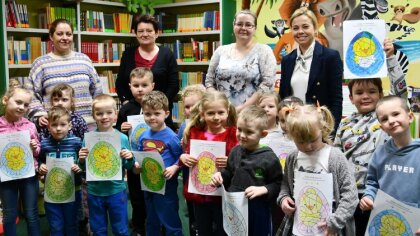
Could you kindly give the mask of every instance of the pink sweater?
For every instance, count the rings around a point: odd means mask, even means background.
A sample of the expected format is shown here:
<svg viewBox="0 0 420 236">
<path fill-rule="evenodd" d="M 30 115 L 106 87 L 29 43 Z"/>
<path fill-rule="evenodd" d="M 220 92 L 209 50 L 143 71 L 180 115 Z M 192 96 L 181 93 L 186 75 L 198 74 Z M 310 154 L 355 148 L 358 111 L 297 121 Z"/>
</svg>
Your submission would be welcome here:
<svg viewBox="0 0 420 236">
<path fill-rule="evenodd" d="M 19 121 L 12 123 L 8 122 L 4 116 L 3 116 L 1 117 L 0 118 L 0 134 L 3 133 L 11 133 L 19 131 L 28 130 L 29 130 L 31 140 L 34 139 L 37 141 L 37 146 L 36 150 L 33 154 L 34 158 L 35 169 L 39 168 L 38 167 L 38 164 L 37 159 L 39 155 L 40 151 L 40 145 L 37 131 L 34 123 L 25 118 L 21 118 Z"/>
</svg>

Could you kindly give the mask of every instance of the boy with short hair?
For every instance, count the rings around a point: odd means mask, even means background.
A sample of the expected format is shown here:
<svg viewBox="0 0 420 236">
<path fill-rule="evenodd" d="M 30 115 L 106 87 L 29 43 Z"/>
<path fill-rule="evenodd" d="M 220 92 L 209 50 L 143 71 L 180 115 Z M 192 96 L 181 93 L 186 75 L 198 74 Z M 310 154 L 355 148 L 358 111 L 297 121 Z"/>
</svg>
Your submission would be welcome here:
<svg viewBox="0 0 420 236">
<path fill-rule="evenodd" d="M 159 152 L 163 159 L 165 166 L 165 170 L 163 174 L 166 180 L 165 195 L 149 192 L 144 192 L 147 216 L 146 223 L 146 235 L 160 235 L 161 224 L 165 227 L 167 235 L 182 235 L 182 227 L 178 212 L 177 180 L 178 162 L 179 158 L 182 153 L 180 142 L 177 136 L 164 122 L 169 115 L 169 107 L 168 100 L 164 93 L 157 91 L 153 91 L 143 96 L 141 103 L 145 120 L 150 127 L 140 135 L 138 145 L 140 151 L 150 151 Z M 135 167 L 138 171 L 140 169 L 139 165 L 136 161 Z"/>
<path fill-rule="evenodd" d="M 366 189 L 360 202 L 360 206 L 362 210 L 371 210 L 373 207 L 373 202 L 376 196 L 377 190 L 380 189 L 398 200 L 415 207 L 420 208 L 420 178 L 420 173 L 419 169 L 420 163 L 420 139 L 413 140 L 410 135 L 410 123 L 414 120 L 414 116 L 407 105 L 407 101 L 397 96 L 389 96 L 381 99 L 376 106 L 376 113 L 382 129 L 392 138 L 384 144 L 376 149 L 369 164 L 366 185 Z M 417 232 L 420 233 L 420 227 Z"/>
<path fill-rule="evenodd" d="M 247 198 L 249 198 L 248 212 L 249 220 L 249 235 L 272 235 L 270 206 L 277 196 L 279 192 L 282 178 L 282 170 L 278 158 L 270 147 L 261 147 L 259 143 L 260 139 L 268 134 L 268 121 L 266 112 L 261 108 L 254 105 L 246 108 L 240 112 L 237 123 L 237 138 L 240 144 L 233 148 L 229 155 L 227 163 L 227 167 L 220 172 L 215 173 L 212 179 L 212 184 L 217 185 L 224 184 L 228 192 L 235 192 L 244 191 Z"/>
<path fill-rule="evenodd" d="M 82 145 L 81 139 L 69 133 L 72 127 L 71 120 L 71 115 L 68 110 L 59 106 L 55 106 L 50 109 L 48 113 L 48 128 L 51 137 L 41 140 L 41 152 L 39 162 L 39 173 L 42 175 L 46 175 L 49 171 L 46 164 L 47 157 L 60 159 L 63 158 L 71 158 L 76 164 L 78 161 L 78 153 Z M 71 169 L 75 174 L 75 201 L 66 203 L 52 203 L 46 202 L 44 203 L 46 214 L 50 228 L 50 233 L 53 235 L 63 234 L 61 235 L 77 235 L 78 231 L 78 220 L 77 215 L 81 205 L 81 169 L 74 163 Z"/>
<path fill-rule="evenodd" d="M 371 79 L 351 79 L 348 85 L 350 92 L 350 99 L 357 109 L 357 112 L 348 117 L 342 119 L 336 134 L 334 145 L 340 148 L 347 158 L 355 173 L 355 178 L 359 194 L 359 200 L 364 192 L 368 164 L 376 148 L 386 142 L 389 137 L 386 133 L 381 130 L 375 111 L 376 104 L 383 95 L 382 82 L 380 78 L 373 78 Z M 383 44 L 387 59 L 386 60 L 390 81 L 391 89 L 390 93 L 405 98 L 407 97 L 407 85 L 405 80 L 405 76 L 394 54 L 394 48 L 391 40 L 386 39 Z M 369 212 L 362 212 L 358 207 L 354 215 L 356 226 L 356 236 L 364 236 L 369 216 Z"/>
<path fill-rule="evenodd" d="M 144 95 L 152 91 L 154 87 L 153 74 L 151 69 L 139 67 L 132 70 L 130 74 L 130 81 L 129 85 L 133 98 L 123 105 L 119 111 L 116 127 L 120 132 L 127 134 L 130 129 L 133 128 L 131 124 L 127 122 L 127 116 L 142 114 L 141 101 Z M 145 232 L 146 208 L 144 200 L 144 194 L 141 189 L 140 176 L 128 170 L 127 175 L 127 182 L 132 210 L 131 224 L 133 229 L 131 234 L 135 235 L 139 234 L 144 236 Z"/>
<path fill-rule="evenodd" d="M 109 217 L 113 235 L 123 235 L 128 236 L 128 223 L 127 200 L 126 186 L 124 180 L 124 170 L 120 180 L 104 181 L 92 181 L 88 182 L 88 204 L 90 215 L 90 228 L 94 235 L 107 235 L 107 222 Z M 115 100 L 109 95 L 101 94 L 93 99 L 92 110 L 92 114 L 97 126 L 96 132 L 115 132 L 119 133 L 121 141 L 121 149 L 120 156 L 122 160 L 122 168 L 131 171 L 134 162 L 127 136 L 113 128 L 113 124 L 117 117 L 117 109 Z M 79 153 L 79 164 L 85 169 L 85 160 L 90 151 L 84 146 Z"/>
</svg>

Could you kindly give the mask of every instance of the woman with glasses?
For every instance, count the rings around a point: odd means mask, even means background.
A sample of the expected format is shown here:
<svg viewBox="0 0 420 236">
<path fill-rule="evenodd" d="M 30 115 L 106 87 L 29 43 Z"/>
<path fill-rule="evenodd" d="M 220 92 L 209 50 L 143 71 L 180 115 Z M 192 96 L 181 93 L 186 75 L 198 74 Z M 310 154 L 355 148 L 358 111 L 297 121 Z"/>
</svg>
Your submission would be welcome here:
<svg viewBox="0 0 420 236">
<path fill-rule="evenodd" d="M 205 85 L 208 90 L 217 90 L 225 93 L 239 113 L 245 107 L 256 103 L 261 92 L 273 91 L 276 71 L 276 60 L 270 47 L 264 44 L 256 43 L 253 39 L 256 31 L 257 23 L 257 19 L 255 14 L 248 10 L 242 10 L 237 13 L 234 18 L 234 35 L 237 42 L 219 47 L 212 56 L 210 64 L 206 78 Z"/>
<path fill-rule="evenodd" d="M 149 68 L 153 74 L 154 89 L 162 92 L 168 97 L 171 112 L 173 101 L 179 90 L 178 71 L 177 63 L 172 51 L 168 48 L 156 45 L 156 40 L 158 36 L 159 25 L 155 18 L 150 15 L 142 15 L 138 20 L 135 27 L 135 33 L 139 46 L 132 47 L 126 49 L 122 56 L 116 83 L 116 88 L 118 96 L 121 102 L 132 108 L 129 115 L 139 115 L 140 106 L 134 98 L 129 87 L 130 79 L 130 74 L 132 70 L 138 67 L 142 67 Z M 144 195 L 140 185 L 140 177 L 128 170 L 128 186 L 132 208 L 132 216 L 131 221 L 133 230 L 132 235 L 145 235 L 145 228 L 146 210 Z M 165 121 L 166 125 L 174 130 L 174 125 L 170 114 Z M 119 130 L 121 127 L 117 127 Z"/>
<path fill-rule="evenodd" d="M 305 8 L 300 8 L 293 13 L 290 20 L 291 30 L 298 47 L 282 59 L 281 72 L 280 95 L 281 99 L 290 96 L 296 96 L 306 103 L 325 105 L 331 110 L 335 120 L 335 131 L 341 119 L 342 111 L 342 87 L 343 65 L 338 51 L 324 47 L 315 40 L 318 28 L 317 19 L 313 12 Z"/>
<path fill-rule="evenodd" d="M 179 90 L 178 69 L 177 63 L 172 51 L 168 48 L 156 45 L 156 40 L 158 37 L 159 25 L 156 19 L 152 16 L 147 14 L 141 16 L 136 24 L 135 31 L 136 36 L 139 46 L 132 47 L 125 50 L 122 56 L 116 82 L 116 88 L 119 99 L 124 104 L 134 99 L 129 86 L 130 77 L 129 77 L 132 70 L 138 67 L 145 67 L 150 69 L 153 74 L 154 89 L 163 92 L 168 98 L 171 112 L 173 102 Z M 174 125 L 170 114 L 165 122 L 170 128 L 174 129 Z"/>
</svg>

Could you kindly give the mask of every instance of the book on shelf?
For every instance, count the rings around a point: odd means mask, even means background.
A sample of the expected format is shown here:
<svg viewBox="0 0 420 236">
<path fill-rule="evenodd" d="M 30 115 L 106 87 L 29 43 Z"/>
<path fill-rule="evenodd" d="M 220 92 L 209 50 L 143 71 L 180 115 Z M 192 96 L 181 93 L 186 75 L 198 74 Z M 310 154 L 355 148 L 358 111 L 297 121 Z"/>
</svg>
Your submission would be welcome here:
<svg viewBox="0 0 420 236">
<path fill-rule="evenodd" d="M 181 90 L 190 85 L 199 84 L 203 84 L 205 80 L 206 73 L 205 73 L 201 71 L 197 72 L 178 72 L 179 74 L 179 80 L 180 84 L 179 85 Z"/>
<path fill-rule="evenodd" d="M 184 106 L 182 101 L 178 101 L 173 103 L 172 114 L 172 118 L 174 122 L 179 123 L 183 122 L 184 118 L 185 120 L 184 111 Z"/>
<path fill-rule="evenodd" d="M 115 83 L 117 76 L 118 75 L 111 70 L 103 70 L 100 77 L 102 77 L 101 81 L 101 85 L 102 83 L 106 83 L 106 85 L 105 85 L 107 90 L 105 91 L 104 89 L 104 93 L 111 94 L 115 94 L 116 92 L 116 88 Z"/>
<path fill-rule="evenodd" d="M 29 28 L 29 20 L 27 6 L 26 4 L 19 4 L 14 0 L 7 0 L 5 3 L 6 22 L 6 26 L 8 27 L 25 28 Z"/>
<path fill-rule="evenodd" d="M 207 41 L 198 41 L 192 38 L 191 37 L 191 41 L 187 42 L 181 42 L 181 40 L 176 40 L 172 43 L 163 43 L 163 46 L 170 48 L 173 52 L 177 61 L 180 62 L 205 62 L 209 60 L 217 47 L 220 46 L 220 41 L 215 41 L 211 42 Z"/>
<path fill-rule="evenodd" d="M 113 43 L 112 40 L 106 40 L 102 42 L 81 42 L 81 52 L 85 54 L 95 63 L 119 63 L 123 53 L 126 47 L 133 46 L 129 43 Z"/>
<path fill-rule="evenodd" d="M 110 14 L 98 11 L 85 10 L 81 12 L 81 31 L 102 32 L 130 33 L 130 30 L 133 19 L 133 15 L 126 13 L 116 13 Z"/>
<path fill-rule="evenodd" d="M 41 37 L 28 37 L 23 40 L 14 40 L 14 36 L 8 36 L 7 39 L 7 46 L 8 64 L 30 64 L 38 57 L 46 54 L 52 50 L 52 41 L 41 41 Z"/>
<path fill-rule="evenodd" d="M 67 7 L 51 7 L 50 3 L 47 3 L 42 7 L 38 9 L 38 27 L 44 29 L 49 29 L 51 23 L 57 19 L 63 18 L 69 20 L 72 24 L 74 28 L 77 28 L 76 21 L 76 10 L 75 8 Z"/>
<path fill-rule="evenodd" d="M 202 13 L 179 14 L 173 15 L 169 13 L 161 12 L 155 15 L 156 18 L 163 33 L 182 32 L 206 31 L 219 30 L 220 28 L 220 15 L 219 11 L 206 11 Z"/>
</svg>

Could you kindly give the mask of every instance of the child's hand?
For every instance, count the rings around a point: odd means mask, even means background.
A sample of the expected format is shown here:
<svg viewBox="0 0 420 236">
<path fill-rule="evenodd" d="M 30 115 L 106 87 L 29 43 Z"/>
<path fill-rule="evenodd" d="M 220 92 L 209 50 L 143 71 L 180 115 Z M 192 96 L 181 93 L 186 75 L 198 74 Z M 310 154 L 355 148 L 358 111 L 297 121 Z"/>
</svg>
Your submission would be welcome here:
<svg viewBox="0 0 420 236">
<path fill-rule="evenodd" d="M 387 38 L 386 38 L 383 43 L 383 47 L 386 55 L 386 58 L 388 58 L 394 55 L 394 47 L 391 39 Z"/>
<path fill-rule="evenodd" d="M 198 160 L 197 159 L 193 157 L 188 154 L 182 154 L 180 157 L 181 161 L 183 162 L 185 166 L 190 167 L 194 167 L 192 166 L 196 165 Z"/>
<path fill-rule="evenodd" d="M 227 161 L 228 157 L 226 156 L 222 156 L 220 157 L 216 157 L 216 167 L 219 168 L 225 168 L 227 165 Z"/>
<path fill-rule="evenodd" d="M 38 123 L 40 127 L 44 127 L 48 126 L 48 120 L 47 116 L 42 116 L 38 118 Z"/>
<path fill-rule="evenodd" d="M 78 165 L 74 164 L 73 164 L 71 168 L 71 172 L 72 171 L 75 173 L 80 173 L 82 171 Z"/>
<path fill-rule="evenodd" d="M 223 179 L 220 172 L 216 172 L 212 177 L 211 184 L 214 186 L 219 186 L 223 184 Z"/>
<path fill-rule="evenodd" d="M 31 139 L 30 144 L 30 146 L 33 152 L 37 152 L 36 151 L 38 145 L 38 141 L 35 139 Z"/>
<path fill-rule="evenodd" d="M 317 227 L 321 230 L 324 231 L 324 236 L 335 236 L 339 235 L 333 230 L 327 227 L 327 222 L 325 221 L 318 223 Z"/>
<path fill-rule="evenodd" d="M 46 165 L 47 164 L 41 164 L 39 168 L 39 173 L 42 175 L 46 175 L 48 173 L 48 169 Z"/>
<path fill-rule="evenodd" d="M 173 165 L 165 169 L 165 171 L 163 173 L 164 176 L 167 180 L 172 178 L 177 172 L 179 168 L 178 165 Z"/>
<path fill-rule="evenodd" d="M 141 168 L 140 164 L 136 161 L 134 164 L 133 169 L 132 168 L 133 173 L 137 175 L 141 173 Z"/>
<path fill-rule="evenodd" d="M 268 191 L 266 187 L 264 186 L 251 186 L 245 189 L 245 196 L 250 199 L 252 199 L 256 197 L 261 196 L 268 193 Z"/>
<path fill-rule="evenodd" d="M 416 232 L 416 236 L 420 236 L 420 227 L 419 227 Z"/>
<path fill-rule="evenodd" d="M 287 197 L 283 199 L 281 203 L 281 208 L 286 215 L 292 215 L 295 211 L 295 205 L 294 200 L 289 197 Z"/>
<path fill-rule="evenodd" d="M 373 200 L 368 197 L 363 197 L 360 201 L 360 206 L 361 210 L 365 211 L 370 210 L 372 210 L 373 206 Z"/>
<path fill-rule="evenodd" d="M 122 149 L 120 153 L 120 157 L 123 159 L 132 159 L 133 157 L 133 156 L 132 152 L 126 149 Z"/>
<path fill-rule="evenodd" d="M 82 163 L 83 164 L 89 153 L 89 150 L 85 147 L 84 147 L 80 149 L 79 152 L 79 163 Z"/>
<path fill-rule="evenodd" d="M 132 125 L 131 124 L 127 122 L 123 122 L 121 125 L 121 131 L 125 133 L 127 133 L 132 127 Z"/>
</svg>

